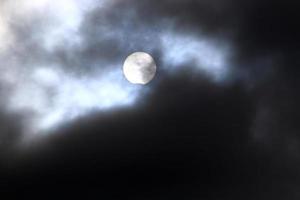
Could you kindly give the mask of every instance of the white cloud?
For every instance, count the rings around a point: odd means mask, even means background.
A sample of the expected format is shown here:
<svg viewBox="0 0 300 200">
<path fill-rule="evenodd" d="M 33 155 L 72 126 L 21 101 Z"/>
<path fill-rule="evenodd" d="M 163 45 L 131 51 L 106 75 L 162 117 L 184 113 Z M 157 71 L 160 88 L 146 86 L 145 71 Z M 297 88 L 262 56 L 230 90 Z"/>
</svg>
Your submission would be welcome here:
<svg viewBox="0 0 300 200">
<path fill-rule="evenodd" d="M 205 36 L 201 37 L 199 36 L 195 37 L 191 35 L 182 35 L 177 33 L 171 32 L 167 32 L 162 35 L 162 42 L 164 58 L 163 58 L 165 62 L 169 64 L 168 66 L 171 70 L 175 70 L 170 66 L 180 66 L 187 63 L 193 63 L 198 69 L 212 77 L 216 81 L 223 81 L 227 76 L 230 70 L 228 59 L 230 54 L 230 48 L 224 44 L 220 41 L 213 40 L 206 37 Z"/>
<path fill-rule="evenodd" d="M 27 132 L 32 133 L 46 132 L 64 123 L 93 112 L 104 112 L 119 107 L 133 105 L 141 93 L 141 86 L 133 85 L 125 80 L 122 73 L 122 61 L 115 62 L 115 66 L 95 66 L 95 60 L 92 61 L 94 67 L 86 66 L 94 73 L 71 74 L 67 67 L 57 59 L 49 56 L 52 62 L 45 61 L 38 57 L 32 57 L 34 62 L 23 62 L 27 56 L 31 56 L 29 46 L 26 42 L 40 45 L 38 49 L 46 50 L 43 54 L 51 53 L 56 50 L 57 45 L 65 45 L 75 48 L 82 43 L 79 31 L 84 15 L 92 9 L 108 6 L 108 0 L 62 0 L 58 1 L 46 0 L 9 0 L 1 4 L 3 12 L 0 16 L 0 50 L 3 45 L 2 41 L 9 41 L 9 24 L 22 24 L 42 16 L 42 31 L 38 28 L 31 31 L 33 38 L 20 38 L 16 48 L 6 49 L 9 53 L 0 57 L 1 61 L 0 70 L 1 70 L 0 83 L 6 90 L 6 107 L 9 112 L 26 113 Z M 164 26 L 160 32 L 141 25 L 132 35 L 132 26 L 117 26 L 121 24 L 107 24 L 100 20 L 99 25 L 99 41 L 103 38 L 121 43 L 119 48 L 127 49 L 131 46 L 138 47 L 151 51 L 161 47 L 153 41 L 161 40 L 162 50 L 162 58 L 168 71 L 176 71 L 177 67 L 189 62 L 194 63 L 196 68 L 212 77 L 215 81 L 223 81 L 230 69 L 228 65 L 228 58 L 229 52 L 226 46 L 208 38 L 176 33 Z M 1 20 L 1 16 L 5 16 L 5 20 Z M 135 17 L 130 12 L 129 17 Z M 20 53 L 15 56 L 15 52 Z M 100 59 L 98 65 L 102 63 Z M 120 23 L 127 20 L 123 19 Z M 102 69 L 111 69 L 105 71 Z"/>
<path fill-rule="evenodd" d="M 1 14 L 1 8 L 0 10 L 0 55 L 6 51 L 9 46 L 13 42 L 13 38 L 11 33 L 10 32 L 8 24 L 6 18 L 5 20 L 5 16 Z"/>
<path fill-rule="evenodd" d="M 25 80 L 20 81 L 16 87 L 10 99 L 8 109 L 12 112 L 20 112 L 20 111 L 32 113 L 31 125 L 29 129 L 34 132 L 39 131 L 46 131 L 61 123 L 69 121 L 77 117 L 96 111 L 104 111 L 118 107 L 132 105 L 138 96 L 139 86 L 133 85 L 129 83 L 123 78 L 122 71 L 118 69 L 114 71 L 102 72 L 95 72 L 93 76 L 86 77 L 73 76 L 59 69 L 51 68 L 47 68 L 38 68 Z"/>
</svg>

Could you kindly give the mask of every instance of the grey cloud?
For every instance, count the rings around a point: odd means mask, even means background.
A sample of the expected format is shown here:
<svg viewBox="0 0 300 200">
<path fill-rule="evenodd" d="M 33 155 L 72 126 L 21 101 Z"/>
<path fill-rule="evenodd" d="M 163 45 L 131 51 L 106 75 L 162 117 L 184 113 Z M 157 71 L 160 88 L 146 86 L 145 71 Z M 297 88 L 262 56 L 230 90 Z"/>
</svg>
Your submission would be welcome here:
<svg viewBox="0 0 300 200">
<path fill-rule="evenodd" d="M 6 109 L 20 104 L 38 113 L 38 118 L 43 119 L 58 113 L 59 119 L 76 115 L 74 124 L 69 121 L 63 124 L 47 144 L 34 150 L 35 154 L 27 163 L 34 162 L 39 169 L 38 159 L 46 160 L 45 164 L 57 168 L 67 165 L 66 170 L 75 166 L 74 173 L 84 173 L 91 170 L 89 176 L 102 175 L 102 168 L 91 169 L 106 162 L 104 169 L 108 171 L 115 166 L 136 166 L 146 178 L 148 176 L 142 171 L 152 172 L 153 177 L 164 176 L 167 186 L 170 182 L 167 176 L 171 163 L 181 168 L 171 172 L 184 178 L 187 171 L 191 186 L 203 187 L 210 181 L 214 189 L 203 194 L 217 192 L 220 198 L 225 190 L 230 194 L 231 200 L 244 198 L 244 193 L 251 193 L 259 187 L 263 188 L 248 198 L 264 199 L 264 194 L 283 200 L 286 196 L 297 199 L 297 194 L 294 190 L 299 184 L 299 126 L 297 122 L 299 107 L 299 73 L 297 28 L 299 3 L 292 1 L 249 1 L 227 0 L 222 2 L 214 0 L 165 0 L 157 1 L 143 0 L 118 0 L 101 7 L 99 1 L 85 12 L 79 24 L 64 27 L 55 26 L 64 23 L 56 21 L 47 15 L 38 14 L 15 23 L 10 24 L 16 45 L 1 54 L 1 70 L 5 76 L 0 77 L 1 93 L 1 108 Z M 120 69 L 125 57 L 135 51 L 146 51 L 154 56 L 158 65 L 159 74 L 152 84 L 146 88 L 147 92 L 130 86 L 121 77 Z M 15 126 L 12 121 L 22 122 L 35 114 L 19 109 L 16 113 L 2 114 L 0 125 L 3 148 L 12 146 L 19 138 L 23 130 L 21 125 Z M 185 189 L 199 198 L 198 189 Z M 117 110 L 102 111 L 108 104 Z M 119 110 L 124 99 L 129 100 L 127 104 Z M 131 169 L 122 173 L 134 174 L 137 172 Z M 79 164 L 83 159 L 87 164 L 86 168 Z M 167 169 L 155 172 L 154 167 Z M 109 91 L 118 91 L 119 97 Z M 111 173 L 118 173 L 118 169 L 112 169 Z M 21 94 L 33 94 L 26 98 Z M 143 103 L 130 104 L 138 100 Z M 49 108 L 44 114 L 42 108 Z M 51 172 L 45 177 L 51 179 Z M 88 137 L 80 137 L 88 132 Z M 57 100 L 54 104 L 48 99 Z M 292 189 L 280 190 L 291 186 Z M 131 134 L 119 136 L 125 132 Z M 142 182 L 137 177 L 135 182 Z M 101 90 L 94 88 L 107 88 Z M 50 92 L 52 87 L 54 94 Z"/>
</svg>

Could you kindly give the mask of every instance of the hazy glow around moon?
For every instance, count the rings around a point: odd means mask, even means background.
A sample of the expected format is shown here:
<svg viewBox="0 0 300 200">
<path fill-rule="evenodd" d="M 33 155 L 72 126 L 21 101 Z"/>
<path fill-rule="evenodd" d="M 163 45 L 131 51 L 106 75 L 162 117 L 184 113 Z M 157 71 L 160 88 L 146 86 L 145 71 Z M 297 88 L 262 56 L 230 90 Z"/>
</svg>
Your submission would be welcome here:
<svg viewBox="0 0 300 200">
<path fill-rule="evenodd" d="M 125 76 L 128 81 L 134 84 L 140 84 L 144 85 L 149 83 L 154 77 L 156 73 L 156 64 L 153 58 L 149 54 L 142 52 L 137 52 L 128 56 L 124 63 L 123 70 Z"/>
</svg>

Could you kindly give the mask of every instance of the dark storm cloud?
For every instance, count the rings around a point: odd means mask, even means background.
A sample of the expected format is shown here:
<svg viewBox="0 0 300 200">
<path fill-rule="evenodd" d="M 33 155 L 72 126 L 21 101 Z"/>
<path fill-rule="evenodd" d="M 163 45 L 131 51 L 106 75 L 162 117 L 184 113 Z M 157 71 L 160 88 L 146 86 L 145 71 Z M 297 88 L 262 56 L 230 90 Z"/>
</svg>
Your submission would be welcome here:
<svg viewBox="0 0 300 200">
<path fill-rule="evenodd" d="M 294 124 L 292 119 L 297 119 L 294 114 L 299 110 L 297 104 L 299 84 L 298 78 L 299 74 L 297 58 L 299 51 L 297 48 L 299 41 L 298 37 L 299 33 L 297 26 L 299 15 L 297 11 L 299 7 L 299 3 L 292 1 L 237 1 L 233 0 L 229 1 L 199 1 L 195 0 L 181 1 L 170 1 L 166 0 L 159 3 L 151 1 L 120 1 L 116 2 L 113 9 L 116 11 L 108 14 L 105 20 L 112 24 L 119 24 L 128 26 L 124 30 L 129 30 L 134 33 L 128 34 L 121 34 L 125 37 L 123 41 L 130 41 L 131 44 L 137 41 L 137 48 L 141 44 L 149 44 L 147 40 L 136 40 L 136 38 L 130 39 L 131 35 L 138 31 L 139 27 L 144 27 L 152 29 L 159 27 L 155 33 L 157 34 L 167 28 L 169 23 L 175 23 L 173 31 L 202 36 L 203 32 L 211 37 L 228 39 L 234 46 L 234 53 L 232 57 L 232 64 L 235 68 L 232 79 L 238 79 L 242 83 L 246 84 L 246 88 L 252 89 L 251 93 L 257 101 L 257 113 L 264 112 L 261 110 L 274 110 L 271 112 L 283 113 L 284 117 L 271 114 L 261 122 L 267 121 L 271 124 L 275 123 L 279 126 L 284 126 L 278 129 L 280 135 L 290 137 L 286 130 L 293 129 L 288 132 L 299 132 L 299 130 Z M 92 13 L 91 27 L 96 27 L 101 18 L 97 17 L 97 10 Z M 268 133 L 262 133 L 269 127 L 264 127 L 262 130 L 258 129 L 255 134 L 268 134 L 272 135 L 273 131 L 267 130 Z M 153 44 L 157 45 L 157 40 L 150 36 Z M 282 120 L 288 122 L 287 124 L 278 122 L 274 122 Z M 259 120 L 253 117 L 254 124 Z M 163 65 L 168 65 L 168 63 L 159 63 Z M 291 140 L 298 139 L 291 136 Z M 160 52 L 160 56 L 166 52 Z M 277 104 L 286 106 L 277 106 Z M 158 48 L 157 51 L 162 50 Z"/>
<path fill-rule="evenodd" d="M 225 90 L 200 77 L 191 81 L 189 73 L 183 73 L 158 84 L 156 93 L 148 97 L 147 101 L 140 108 L 117 111 L 105 116 L 101 115 L 91 117 L 85 120 L 80 120 L 78 125 L 67 128 L 63 134 L 58 134 L 45 144 L 32 150 L 33 154 L 21 154 L 21 157 L 32 157 L 21 165 L 28 177 L 38 169 L 46 169 L 41 178 L 49 181 L 45 188 L 54 187 L 59 188 L 66 184 L 72 184 L 65 175 L 65 172 L 75 179 L 80 179 L 80 183 L 75 183 L 74 187 L 79 189 L 84 186 L 82 182 L 99 185 L 102 189 L 96 189 L 100 193 L 95 195 L 105 197 L 115 190 L 122 196 L 147 198 L 147 190 L 154 191 L 153 198 L 157 197 L 160 190 L 167 197 L 181 198 L 207 197 L 215 190 L 216 197 L 221 196 L 222 185 L 232 179 L 233 188 L 244 190 L 236 182 L 243 178 L 232 174 L 249 170 L 244 155 L 248 155 L 247 146 L 249 119 L 252 111 L 250 98 L 238 87 Z M 60 169 L 51 179 L 51 169 Z M 193 91 L 200 91 L 196 96 Z M 60 183 L 57 186 L 55 179 Z M 234 195 L 231 190 L 230 195 Z"/>
<path fill-rule="evenodd" d="M 219 199 L 298 199 L 299 173 L 299 126 L 297 122 L 299 107 L 299 83 L 298 56 L 299 32 L 297 26 L 299 3 L 292 1 L 243 1 L 231 0 L 223 1 L 193 0 L 181 1 L 177 0 L 147 1 L 128 0 L 115 2 L 105 10 L 96 8 L 85 14 L 79 29 L 82 42 L 77 46 L 60 44 L 54 47 L 51 51 L 44 49 L 34 36 L 35 29 L 43 30 L 43 24 L 33 23 L 28 27 L 18 28 L 17 34 L 19 39 L 27 38 L 27 43 L 32 52 L 22 51 L 22 58 L 29 63 L 58 63 L 66 69 L 74 72 L 85 73 L 99 67 L 98 63 L 108 63 L 107 67 L 134 51 L 146 51 L 154 55 L 160 67 L 172 65 L 163 59 L 165 54 L 159 37 L 167 29 L 171 32 L 201 38 L 205 35 L 210 38 L 226 40 L 234 47 L 230 62 L 234 69 L 230 77 L 232 81 L 230 85 L 223 86 L 221 82 L 216 83 L 201 73 L 196 73 L 194 61 L 178 64 L 179 70 L 170 74 L 162 70 L 152 85 L 150 93 L 140 98 L 141 103 L 135 108 L 126 108 L 106 113 L 100 113 L 82 118 L 61 128 L 56 135 L 48 137 L 46 142 L 30 147 L 28 152 L 18 152 L 19 160 L 15 162 L 22 168 L 15 176 L 20 188 L 27 184 L 19 179 L 28 179 L 33 183 L 27 189 L 34 189 L 41 182 L 45 183 L 44 191 L 49 192 L 48 187 L 63 192 L 71 192 L 69 188 L 86 191 L 83 187 L 96 186 L 89 189 L 89 194 L 98 196 L 116 194 L 114 199 L 127 197 L 145 199 L 170 198 L 177 199 L 192 199 L 196 198 Z M 11 120 L 4 116 L 1 131 L 14 130 Z M 7 147 L 16 139 L 18 130 L 10 134 L 4 134 Z M 13 167 L 9 172 L 14 175 Z"/>
<path fill-rule="evenodd" d="M 10 150 L 14 148 L 15 143 L 14 142 L 20 138 L 20 134 L 21 128 L 20 123 L 14 120 L 17 118 L 20 118 L 20 116 L 15 116 L 4 114 L 6 113 L 2 110 L 0 113 L 0 128 L 1 132 L 0 139 L 1 144 L 0 145 L 1 149 L 1 153 L 0 157 L 3 157 L 1 156 L 5 155 L 6 151 L 10 149 Z M 12 121 L 15 121 L 13 124 Z"/>
<path fill-rule="evenodd" d="M 32 153 L 21 153 L 20 157 L 25 159 L 19 172 L 24 175 L 24 179 L 28 178 L 33 181 L 33 187 L 41 180 L 47 180 L 42 191 L 49 192 L 48 188 L 56 192 L 69 193 L 71 187 L 74 195 L 90 195 L 106 198 L 127 198 L 155 199 L 161 197 L 179 199 L 185 198 L 238 199 L 265 199 L 264 195 L 280 199 L 287 196 L 293 198 L 296 193 L 294 182 L 290 179 L 292 174 L 286 171 L 286 167 L 256 148 L 249 140 L 251 133 L 250 127 L 255 113 L 255 100 L 242 88 L 237 86 L 227 89 L 217 86 L 204 78 L 191 79 L 189 73 L 182 73 L 168 79 L 157 86 L 157 91 L 148 97 L 148 101 L 139 108 L 119 110 L 106 115 L 96 115 L 86 119 L 80 119 L 76 125 L 62 130 L 64 134 L 58 134 L 45 143 L 33 147 Z M 38 177 L 34 175 L 37 171 L 42 175 Z M 24 187 L 23 183 L 19 183 L 19 187 Z M 24 188 L 31 189 L 31 185 Z M 277 187 L 279 191 L 272 191 Z M 287 186 L 291 188 L 282 189 Z"/>
<path fill-rule="evenodd" d="M 299 43 L 297 26 L 299 3 L 292 1 L 221 1 L 162 1 L 158 3 L 151 1 L 122 1 L 115 5 L 116 13 L 111 14 L 120 18 L 110 17 L 112 23 L 118 23 L 124 16 L 122 11 L 129 10 L 134 6 L 137 17 L 132 21 L 134 25 L 145 24 L 152 28 L 169 20 L 175 23 L 174 31 L 197 35 L 204 32 L 209 36 L 228 39 L 234 46 L 233 62 L 236 69 L 234 76 L 239 80 L 233 84 L 246 84 L 246 88 L 240 88 L 244 93 L 240 94 L 245 100 L 238 99 L 238 89 L 231 92 L 219 90 L 218 94 L 226 93 L 230 97 L 218 96 L 215 101 L 225 103 L 224 107 L 220 108 L 203 101 L 203 97 L 211 95 L 197 93 L 196 98 L 194 91 L 203 91 L 193 87 L 198 84 L 205 84 L 197 79 L 196 83 L 187 84 L 181 80 L 175 83 L 183 83 L 175 86 L 170 83 L 164 92 L 158 92 L 160 86 L 154 90 L 156 95 L 172 93 L 172 98 L 162 97 L 153 105 L 162 104 L 162 109 L 167 109 L 169 113 L 163 120 L 157 120 L 163 123 L 154 127 L 164 127 L 163 131 L 153 130 L 153 132 L 189 135 L 188 144 L 182 149 L 193 148 L 194 139 L 200 137 L 202 142 L 194 144 L 198 148 L 205 148 L 202 143 L 209 144 L 207 148 L 208 156 L 217 157 L 218 172 L 212 172 L 217 179 L 210 177 L 206 179 L 202 173 L 205 169 L 204 165 L 210 170 L 215 163 L 207 160 L 198 165 L 189 165 L 196 167 L 191 172 L 198 180 L 202 179 L 205 184 L 210 181 L 214 181 L 210 186 L 215 190 L 206 196 L 214 195 L 218 196 L 218 192 L 225 190 L 229 193 L 225 198 L 245 198 L 244 193 L 252 193 L 248 199 L 261 199 L 271 197 L 275 199 L 296 199 L 300 196 L 296 189 L 299 185 L 299 174 L 297 170 L 299 166 L 299 127 L 297 122 L 299 107 L 298 103 L 299 75 L 297 57 L 299 53 L 297 47 Z M 204 133 L 200 122 L 202 118 L 207 118 L 205 125 L 209 134 L 207 140 L 203 138 Z M 159 150 L 162 161 L 158 158 L 160 164 L 169 158 L 172 153 L 165 157 Z M 197 185 L 197 192 L 202 187 L 206 188 L 199 180 L 199 185 L 193 183 L 191 187 Z M 143 120 L 142 133 L 146 132 L 147 120 Z M 180 149 L 180 145 L 173 141 L 174 146 L 166 149 Z M 183 87 L 184 94 L 170 92 Z M 183 167 L 174 174 L 180 174 L 187 170 Z M 220 109 L 223 113 L 231 113 L 230 117 L 220 115 Z M 180 157 L 176 154 L 179 158 L 173 158 L 173 162 L 180 162 Z M 225 163 L 231 166 L 224 166 L 220 163 L 223 158 Z M 199 155 L 189 160 L 199 161 Z M 162 85 L 172 82 L 168 78 Z M 225 189 L 222 181 L 230 186 Z M 174 107 L 169 104 L 175 98 Z M 251 105 L 248 111 L 243 105 Z M 193 189 L 182 189 L 194 193 Z M 237 186 L 239 182 L 244 182 L 241 187 Z M 209 110 L 200 107 L 205 104 Z M 224 127 L 217 122 L 224 121 Z M 222 144 L 213 145 L 219 140 Z M 217 123 L 209 127 L 210 122 Z M 161 111 L 159 117 L 165 116 Z M 221 152 L 225 149 L 229 150 L 224 152 L 225 156 Z M 181 194 L 174 191 L 169 193 Z M 186 88 L 193 88 L 190 92 Z M 187 154 L 191 155 L 194 149 Z M 145 171 L 150 170 L 144 166 Z M 164 173 L 162 169 L 158 174 Z M 226 103 L 227 97 L 230 103 Z M 163 102 L 168 101 L 167 106 Z M 196 168 L 201 172 L 195 172 Z M 188 158 L 184 161 L 189 163 Z M 190 102 L 195 101 L 197 105 Z M 207 85 L 210 90 L 214 90 Z M 216 131 L 213 127 L 218 127 Z M 236 155 L 237 151 L 241 155 Z M 256 187 L 265 189 L 255 189 Z M 183 192 L 185 198 L 186 192 Z"/>
</svg>

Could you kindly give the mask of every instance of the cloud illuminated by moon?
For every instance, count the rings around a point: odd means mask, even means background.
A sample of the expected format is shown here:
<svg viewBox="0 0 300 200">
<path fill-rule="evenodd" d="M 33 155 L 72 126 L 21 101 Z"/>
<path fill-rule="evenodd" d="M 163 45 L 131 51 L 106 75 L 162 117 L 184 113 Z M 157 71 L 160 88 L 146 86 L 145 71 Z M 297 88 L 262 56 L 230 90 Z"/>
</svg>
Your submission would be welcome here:
<svg viewBox="0 0 300 200">
<path fill-rule="evenodd" d="M 4 52 L 12 42 L 12 38 L 13 40 L 11 33 L 9 32 L 9 28 L 4 18 L 5 17 L 0 14 L 0 54 Z M 0 10 L 1 12 L 1 8 Z"/>
<path fill-rule="evenodd" d="M 162 42 L 163 46 L 164 58 L 165 62 L 173 66 L 180 66 L 187 63 L 192 62 L 195 67 L 205 73 L 218 82 L 226 80 L 227 77 L 230 71 L 229 56 L 230 58 L 230 50 L 229 45 L 225 45 L 222 41 L 216 41 L 203 36 L 204 37 L 195 37 L 191 35 L 184 35 L 172 32 L 168 32 L 162 35 Z"/>
<path fill-rule="evenodd" d="M 144 50 L 150 53 L 158 48 L 161 52 L 162 67 L 171 73 L 175 72 L 186 63 L 192 62 L 195 68 L 202 72 L 207 74 L 218 83 L 225 79 L 230 70 L 228 63 L 228 50 L 226 46 L 205 37 L 179 34 L 161 22 L 161 30 L 157 31 L 142 24 L 133 32 L 130 22 L 135 17 L 135 12 L 126 13 L 126 18 L 107 23 L 105 17 L 100 17 L 95 35 L 90 45 L 82 32 L 82 27 L 86 22 L 84 17 L 94 9 L 98 8 L 98 16 L 102 14 L 99 10 L 103 12 L 103 16 L 108 12 L 111 1 L 97 0 L 65 0 L 55 1 L 45 0 L 23 1 L 8 0 L 0 4 L 5 12 L 0 13 L 0 41 L 10 41 L 10 45 L 0 42 L 0 49 L 5 47 L 5 53 L 0 51 L 1 69 L 0 84 L 7 98 L 3 100 L 8 113 L 25 113 L 26 119 L 25 128 L 27 133 L 38 133 L 47 132 L 66 122 L 69 122 L 79 117 L 85 116 L 92 112 L 105 112 L 119 107 L 133 105 L 144 90 L 140 86 L 132 85 L 124 79 L 122 72 L 123 59 L 113 57 L 114 61 L 104 62 L 102 57 L 91 58 L 83 62 L 78 54 L 72 55 L 69 63 L 62 61 L 56 51 L 68 46 L 64 51 L 70 54 L 78 49 L 90 48 L 95 42 L 101 54 L 113 45 L 101 47 L 103 41 L 114 41 L 118 46 L 114 49 L 120 49 L 121 53 L 126 52 L 131 49 Z M 27 32 L 27 26 L 31 28 L 26 38 L 17 35 L 19 30 Z M 72 74 L 73 65 L 80 65 L 80 69 Z M 32 46 L 38 51 L 31 53 Z M 9 38 L 13 36 L 17 37 L 15 41 Z M 135 49 L 140 47 L 144 49 Z"/>
<path fill-rule="evenodd" d="M 112 71 L 105 73 L 103 72 L 97 73 L 93 76 L 85 77 L 78 77 L 70 75 L 58 69 L 52 68 L 40 68 L 33 71 L 28 77 L 24 77 L 24 80 L 20 80 L 12 94 L 9 102 L 8 109 L 11 112 L 18 112 L 22 111 L 31 113 L 31 123 L 36 125 L 27 127 L 31 132 L 40 131 L 44 131 L 50 129 L 64 121 L 69 121 L 77 117 L 82 116 L 96 110 L 100 111 L 104 111 L 114 107 L 129 105 L 135 101 L 139 88 L 131 85 L 124 79 L 119 71 Z"/>
<path fill-rule="evenodd" d="M 29 113 L 26 122 L 26 132 L 43 132 L 53 128 L 57 125 L 96 110 L 100 111 L 104 111 L 112 108 L 131 104 L 137 96 L 138 87 L 130 85 L 123 77 L 121 70 L 121 63 L 117 64 L 111 68 L 116 70 L 103 71 L 94 69 L 93 75 L 73 75 L 63 69 L 66 67 L 59 65 L 55 66 L 51 65 L 36 65 L 27 66 L 19 60 L 20 58 L 10 54 L 6 55 L 3 54 L 3 59 L 7 60 L 1 64 L 2 74 L 0 81 L 1 85 L 7 89 L 6 94 L 8 95 L 6 108 L 8 112 L 20 112 Z M 45 27 L 45 31 L 37 34 L 37 38 L 44 49 L 49 52 L 54 51 L 56 46 L 62 43 L 72 45 L 78 45 L 80 38 L 78 31 L 83 15 L 91 9 L 93 3 L 98 3 L 97 7 L 104 6 L 105 1 L 84 1 L 66 0 L 58 1 L 40 0 L 18 2 L 18 10 L 15 10 L 17 1 L 8 1 L 4 4 L 6 12 L 6 21 L 0 21 L 0 39 L 4 40 L 7 39 L 6 33 L 9 24 L 14 25 L 30 19 L 30 16 L 40 15 L 45 13 L 46 18 L 51 19 L 51 23 Z"/>
</svg>

